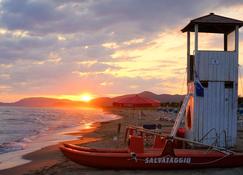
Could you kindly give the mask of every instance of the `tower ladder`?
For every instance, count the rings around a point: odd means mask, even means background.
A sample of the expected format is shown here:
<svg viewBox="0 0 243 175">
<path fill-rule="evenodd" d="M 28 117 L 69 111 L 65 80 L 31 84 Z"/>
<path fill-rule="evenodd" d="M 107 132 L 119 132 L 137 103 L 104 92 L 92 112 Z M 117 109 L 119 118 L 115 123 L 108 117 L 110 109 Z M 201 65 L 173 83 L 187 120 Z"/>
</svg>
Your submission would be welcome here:
<svg viewBox="0 0 243 175">
<path fill-rule="evenodd" d="M 171 137 L 175 137 L 178 129 L 182 120 L 184 116 L 185 111 L 190 98 L 192 95 L 193 94 L 187 94 L 184 99 L 183 102 L 183 103 L 178 114 L 177 115 L 175 122 L 170 135 Z"/>
</svg>

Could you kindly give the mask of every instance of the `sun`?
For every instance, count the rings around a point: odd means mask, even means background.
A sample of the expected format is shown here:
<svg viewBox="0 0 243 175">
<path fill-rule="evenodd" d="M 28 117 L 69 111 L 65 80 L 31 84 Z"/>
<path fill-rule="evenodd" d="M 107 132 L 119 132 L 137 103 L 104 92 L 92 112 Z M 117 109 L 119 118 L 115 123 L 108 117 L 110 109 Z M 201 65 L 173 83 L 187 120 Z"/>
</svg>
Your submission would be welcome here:
<svg viewBox="0 0 243 175">
<path fill-rule="evenodd" d="M 94 94 L 88 93 L 82 93 L 78 94 L 66 95 L 61 95 L 57 97 L 53 97 L 55 98 L 62 99 L 68 99 L 74 101 L 78 101 L 87 102 L 87 103 L 89 102 L 96 97 Z"/>
<path fill-rule="evenodd" d="M 88 102 L 92 100 L 92 97 L 89 95 L 87 94 L 83 94 L 85 95 L 81 95 L 81 101 L 86 102 Z"/>
</svg>

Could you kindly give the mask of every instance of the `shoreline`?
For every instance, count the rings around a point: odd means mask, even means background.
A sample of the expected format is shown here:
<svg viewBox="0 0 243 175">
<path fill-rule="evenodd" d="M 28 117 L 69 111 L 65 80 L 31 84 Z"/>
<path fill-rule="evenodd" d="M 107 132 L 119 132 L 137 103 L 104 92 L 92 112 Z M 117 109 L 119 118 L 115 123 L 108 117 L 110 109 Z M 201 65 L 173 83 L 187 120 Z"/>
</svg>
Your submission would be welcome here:
<svg viewBox="0 0 243 175">
<path fill-rule="evenodd" d="M 30 118 L 30 121 L 34 121 L 33 127 L 29 127 L 37 131 L 35 134 L 29 136 L 28 134 L 23 134 L 19 136 L 21 138 L 16 141 L 9 142 L 13 148 L 16 144 L 20 148 L 15 151 L 14 150 L 7 151 L 8 147 L 6 145 L 6 152 L 0 155 L 0 171 L 25 164 L 31 162 L 28 160 L 23 158 L 24 155 L 37 151 L 43 148 L 57 144 L 64 141 L 75 140 L 79 140 L 81 136 L 87 132 L 93 132 L 87 130 L 98 126 L 93 123 L 98 122 L 108 121 L 115 120 L 121 117 L 111 113 L 107 114 L 102 109 L 98 108 L 99 109 L 94 108 L 93 107 L 91 111 L 83 108 L 79 110 L 73 109 L 63 110 L 50 109 L 52 110 L 38 109 L 39 110 L 32 109 L 28 109 L 20 110 L 21 115 L 25 116 L 26 118 L 31 114 L 36 112 L 36 115 L 46 115 L 48 116 L 38 118 L 34 117 Z M 29 125 L 24 125 L 16 126 L 16 130 L 25 131 L 25 126 L 27 129 Z M 16 109 L 15 108 L 11 109 L 3 109 L 9 111 L 7 117 L 13 115 Z M 11 141 L 11 136 L 6 135 L 9 139 Z M 5 147 L 1 148 L 4 152 Z M 16 117 L 17 122 L 20 119 Z M 69 114 L 74 117 L 70 118 Z M 91 128 L 91 123 L 93 125 Z M 37 129 L 34 127 L 37 126 Z M 51 117 L 51 119 L 47 118 Z"/>
<path fill-rule="evenodd" d="M 0 161 L 0 171 L 3 170 L 16 167 L 16 166 L 20 166 L 31 162 L 31 160 L 27 159 L 25 159 L 25 156 L 32 153 L 42 149 L 48 147 L 67 141 L 74 141 L 78 139 L 77 135 L 72 134 L 72 132 L 80 132 L 80 130 L 86 130 L 81 127 L 76 126 L 71 128 L 66 128 L 61 132 L 56 132 L 52 133 L 52 131 L 48 136 L 47 134 L 41 135 L 35 140 L 29 143 L 28 147 L 24 149 L 16 151 L 13 151 L 1 154 Z M 60 134 L 60 138 L 55 140 L 55 137 L 58 137 Z M 68 131 L 68 130 L 71 130 L 70 135 Z M 50 140 L 51 138 L 51 141 L 47 141 Z"/>
<path fill-rule="evenodd" d="M 54 165 L 63 161 L 63 156 L 60 150 L 59 151 L 59 146 L 63 144 L 64 143 L 69 143 L 81 145 L 81 144 L 85 144 L 101 140 L 100 138 L 91 137 L 87 137 L 85 136 L 93 132 L 94 132 L 104 123 L 115 121 L 113 120 L 109 121 L 99 122 L 96 122 L 92 123 L 90 128 L 82 129 L 68 133 L 65 133 L 66 135 L 75 136 L 76 138 L 77 139 L 64 141 L 55 144 L 41 148 L 40 149 L 26 154 L 22 156 L 22 160 L 26 160 L 27 163 L 26 163 L 9 168 L 1 170 L 0 169 L 0 174 L 3 175 L 14 175 L 16 174 L 20 175 L 40 170 L 44 168 L 50 167 Z M 119 120 L 119 119 L 120 118 L 116 119 L 115 120 Z"/>
<path fill-rule="evenodd" d="M 32 166 L 36 167 L 36 162 L 40 163 L 40 159 L 41 160 L 46 160 L 46 163 L 41 163 L 40 168 L 42 165 L 47 166 L 56 162 L 54 159 L 59 159 L 54 155 L 55 158 L 49 157 L 49 155 L 42 156 L 42 158 L 38 158 L 42 154 L 34 154 L 40 152 L 45 154 L 46 152 L 54 154 L 51 151 L 60 152 L 59 149 L 60 144 L 64 143 L 83 144 L 89 142 L 93 142 L 101 139 L 97 138 L 85 137 L 86 134 L 93 132 L 103 124 L 100 123 L 104 123 L 119 119 L 122 117 L 115 114 L 111 113 L 112 117 L 107 119 L 103 118 L 99 121 L 89 122 L 79 126 L 75 126 L 70 128 L 65 128 L 64 130 L 57 133 L 44 134 L 44 137 L 41 137 L 31 143 L 27 149 L 17 151 L 9 152 L 2 154 L 0 158 L 0 174 L 14 174 L 18 172 L 17 174 L 21 174 L 25 173 L 28 168 L 22 172 L 23 167 Z M 55 161 L 49 161 L 53 159 Z"/>
</svg>

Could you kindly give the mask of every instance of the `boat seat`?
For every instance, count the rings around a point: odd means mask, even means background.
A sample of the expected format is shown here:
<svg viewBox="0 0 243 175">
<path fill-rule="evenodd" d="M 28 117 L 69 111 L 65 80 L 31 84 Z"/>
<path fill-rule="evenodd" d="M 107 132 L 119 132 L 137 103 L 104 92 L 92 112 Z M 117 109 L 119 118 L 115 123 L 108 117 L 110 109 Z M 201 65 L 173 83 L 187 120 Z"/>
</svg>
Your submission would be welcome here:
<svg viewBox="0 0 243 175">
<path fill-rule="evenodd" d="M 165 138 L 158 135 L 156 135 L 154 142 L 153 148 L 163 148 L 165 144 L 166 139 Z"/>
<path fill-rule="evenodd" d="M 128 150 L 129 152 L 140 153 L 144 153 L 144 142 L 143 137 L 139 136 L 135 136 L 131 135 L 129 137 L 129 141 Z"/>
</svg>

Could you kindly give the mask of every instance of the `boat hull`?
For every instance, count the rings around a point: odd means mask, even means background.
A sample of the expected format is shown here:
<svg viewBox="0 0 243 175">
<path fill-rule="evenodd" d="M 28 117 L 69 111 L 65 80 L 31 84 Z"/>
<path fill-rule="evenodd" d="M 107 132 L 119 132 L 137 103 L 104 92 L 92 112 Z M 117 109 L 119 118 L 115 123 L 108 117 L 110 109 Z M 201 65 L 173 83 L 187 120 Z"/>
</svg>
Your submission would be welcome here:
<svg viewBox="0 0 243 175">
<path fill-rule="evenodd" d="M 94 152 L 109 153 L 125 153 L 129 151 L 126 149 L 117 149 L 101 148 L 91 148 L 87 147 L 79 146 L 72 144 L 68 144 L 64 143 L 64 147 L 69 148 L 76 150 L 88 152 Z"/>
<path fill-rule="evenodd" d="M 64 155 L 73 161 L 81 165 L 97 168 L 108 169 L 139 169 L 143 170 L 148 169 L 152 170 L 165 169 L 184 169 L 205 168 L 228 167 L 232 167 L 243 166 L 243 154 L 225 154 L 214 151 L 208 152 L 205 150 L 175 150 L 175 155 L 164 155 L 162 156 L 160 152 L 154 150 L 150 152 L 137 154 L 136 155 L 129 153 L 108 153 L 94 152 L 82 151 L 62 146 L 60 148 Z"/>
</svg>

